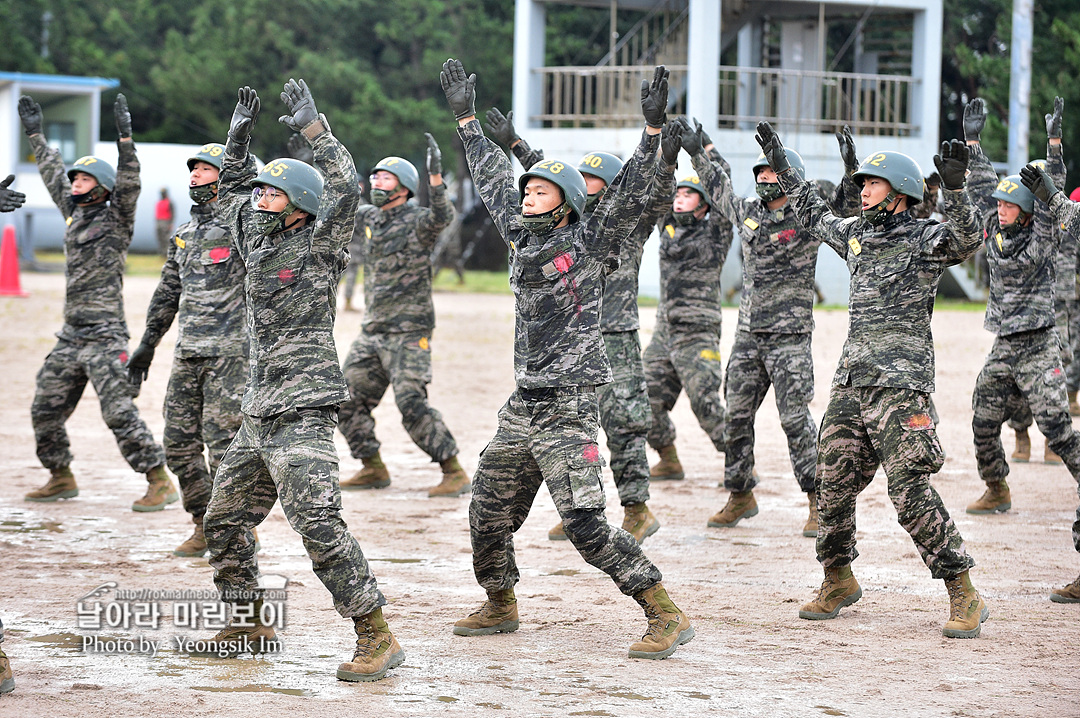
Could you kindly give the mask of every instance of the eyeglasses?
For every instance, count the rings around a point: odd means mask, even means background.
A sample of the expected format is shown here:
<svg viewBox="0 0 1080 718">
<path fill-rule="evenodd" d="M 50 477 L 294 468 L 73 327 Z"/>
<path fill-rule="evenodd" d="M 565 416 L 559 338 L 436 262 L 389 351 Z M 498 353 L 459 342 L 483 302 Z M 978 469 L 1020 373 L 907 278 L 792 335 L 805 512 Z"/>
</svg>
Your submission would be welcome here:
<svg viewBox="0 0 1080 718">
<path fill-rule="evenodd" d="M 255 186 L 252 191 L 252 201 L 255 205 L 264 198 L 269 202 L 273 202 L 278 196 L 283 196 L 288 197 L 285 193 L 273 187 L 265 186 Z"/>
</svg>

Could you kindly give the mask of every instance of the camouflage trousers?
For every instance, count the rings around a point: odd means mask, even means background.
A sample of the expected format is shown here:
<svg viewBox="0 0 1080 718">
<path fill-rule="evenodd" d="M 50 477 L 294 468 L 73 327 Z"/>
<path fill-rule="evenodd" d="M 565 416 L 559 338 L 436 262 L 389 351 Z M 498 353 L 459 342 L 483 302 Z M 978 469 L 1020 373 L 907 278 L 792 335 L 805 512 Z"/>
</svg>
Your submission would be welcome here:
<svg viewBox="0 0 1080 718">
<path fill-rule="evenodd" d="M 344 298 L 351 302 L 354 295 L 360 263 L 351 261 L 346 267 L 344 273 L 345 280 L 344 287 Z"/>
<path fill-rule="evenodd" d="M 333 407 L 292 409 L 270 417 L 255 417 L 244 414 L 241 426 L 221 462 L 204 519 L 204 527 L 215 583 L 225 602 L 234 602 L 257 591 L 259 572 L 251 530 L 264 520 L 278 499 L 292 528 L 300 535 L 312 563 L 312 570 L 332 595 L 336 610 L 345 618 L 365 615 L 386 603 L 360 547 L 341 516 L 341 500 L 338 479 L 338 461 L 333 439 L 337 410 Z"/>
<path fill-rule="evenodd" d="M 241 404 L 247 378 L 248 364 L 245 355 L 183 359 L 174 358 L 164 405 L 165 426 L 163 440 L 166 463 L 178 479 L 185 509 L 197 521 L 201 520 L 211 495 L 213 476 L 242 421 Z M 204 448 L 209 460 L 204 456 Z"/>
<path fill-rule="evenodd" d="M 566 535 L 588 563 L 608 574 L 624 594 L 633 595 L 661 581 L 661 572 L 646 558 L 632 535 L 606 522 L 604 491 L 600 480 L 603 462 L 596 443 L 598 428 L 598 401 L 592 387 L 565 387 L 559 388 L 515 391 L 498 413 L 498 430 L 481 454 L 474 478 L 469 515 L 474 572 L 479 584 L 488 592 L 512 588 L 520 578 L 515 558 L 513 536 L 526 519 L 541 484 L 546 484 L 561 518 Z"/>
<path fill-rule="evenodd" d="M 1074 477 L 1080 477 L 1080 434 L 1072 429 L 1058 339 L 1055 328 L 1048 328 L 997 337 L 977 380 L 972 399 L 974 444 L 979 475 L 986 482 L 1000 481 L 1010 474 L 1000 436 L 1002 424 L 1026 405 L 1051 449 L 1060 456 Z"/>
<path fill-rule="evenodd" d="M 651 412 L 645 380 L 638 335 L 636 331 L 603 333 L 606 353 L 613 373 L 613 382 L 597 387 L 601 425 L 607 437 L 611 468 L 622 505 L 647 502 L 649 498 L 649 469 L 646 451 L 646 439 L 651 420 Z"/>
<path fill-rule="evenodd" d="M 140 416 L 133 400 L 135 394 L 126 372 L 127 351 L 124 339 L 110 339 L 75 341 L 60 339 L 47 357 L 37 376 L 36 390 L 31 409 L 38 458 L 47 470 L 69 466 L 73 459 L 65 423 L 74 411 L 89 381 L 98 395 L 102 417 L 112 431 L 123 456 L 134 471 L 144 473 L 165 463 L 164 452 Z"/>
<path fill-rule="evenodd" d="M 1068 331 L 1067 335 L 1062 335 L 1063 340 L 1066 336 L 1074 360 L 1080 357 L 1080 300 L 1074 299 L 1068 299 L 1065 303 L 1067 310 L 1067 321 Z M 1066 383 L 1068 391 L 1077 391 L 1080 387 L 1080 360 L 1069 362 L 1066 368 Z"/>
<path fill-rule="evenodd" d="M 719 347 L 719 331 L 697 326 L 674 327 L 659 323 L 653 337 L 643 355 L 643 360 L 652 415 L 652 423 L 648 435 L 648 443 L 656 449 L 674 444 L 676 436 L 675 427 L 669 415 L 684 388 L 696 417 L 718 451 L 724 451 L 725 410 L 721 396 L 722 380 L 722 365 Z"/>
<path fill-rule="evenodd" d="M 428 404 L 427 387 L 432 379 L 429 337 L 417 332 L 403 333 L 362 333 L 352 345 L 343 365 L 344 376 L 350 392 L 350 400 L 340 407 L 341 420 L 340 428 L 348 443 L 354 458 L 371 457 L 379 451 L 380 444 L 375 435 L 375 421 L 370 412 L 380 403 L 388 386 L 393 386 L 395 401 L 402 416 L 403 426 L 416 444 L 437 463 L 458 455 L 458 448 L 440 413 Z"/>
<path fill-rule="evenodd" d="M 819 516 L 817 558 L 824 568 L 847 565 L 857 557 L 855 512 L 857 496 L 870 484 L 880 464 L 884 468 L 888 483 L 888 494 L 897 512 L 898 523 L 907 531 L 935 579 L 951 578 L 973 566 L 974 562 L 967 553 L 961 535 L 929 480 L 941 467 L 945 457 L 929 413 L 929 395 L 920 391 L 887 387 L 855 387 L 834 385 L 821 427 L 815 483 Z"/>
<path fill-rule="evenodd" d="M 772 334 L 737 331 L 725 377 L 726 393 L 725 473 L 724 487 L 730 491 L 744 492 L 753 488 L 757 482 L 754 476 L 755 416 L 769 388 L 773 386 L 782 428 L 786 436 L 792 467 L 801 490 L 808 493 L 814 491 L 815 469 L 817 461 L 817 427 L 807 406 L 814 396 L 814 376 L 810 334 Z"/>
</svg>

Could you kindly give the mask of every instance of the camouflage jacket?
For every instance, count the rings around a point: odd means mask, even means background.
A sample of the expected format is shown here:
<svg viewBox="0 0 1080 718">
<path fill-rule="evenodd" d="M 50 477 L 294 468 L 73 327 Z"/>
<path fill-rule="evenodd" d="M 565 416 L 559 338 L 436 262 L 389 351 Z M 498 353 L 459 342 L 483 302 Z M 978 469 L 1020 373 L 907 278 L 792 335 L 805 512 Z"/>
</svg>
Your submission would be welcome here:
<svg viewBox="0 0 1080 718">
<path fill-rule="evenodd" d="M 1053 214 L 1063 231 L 1075 237 L 1080 237 L 1080 202 L 1071 201 L 1065 192 L 1059 192 L 1050 198 L 1049 209 Z"/>
<path fill-rule="evenodd" d="M 245 303 L 243 289 L 245 266 L 232 247 L 230 234 L 217 218 L 218 203 L 214 202 L 191 207 L 191 220 L 177 228 L 161 273 L 161 278 L 150 302 L 142 343 L 156 347 L 179 312 L 179 333 L 175 353 L 178 358 L 229 356 L 246 356 L 248 350 Z"/>
<path fill-rule="evenodd" d="M 408 203 L 385 210 L 370 204 L 361 205 L 356 214 L 355 225 L 363 243 L 363 271 L 365 314 L 362 326 L 365 332 L 373 333 L 430 331 L 436 325 L 432 298 L 432 274 L 431 253 L 439 234 L 454 219 L 454 210 L 444 184 L 429 187 L 431 207 L 427 208 Z"/>
<path fill-rule="evenodd" d="M 140 191 L 140 167 L 133 141 L 118 142 L 118 164 L 114 188 L 107 202 L 91 205 L 76 205 L 71 198 L 71 187 L 59 151 L 48 146 L 41 133 L 29 138 L 35 154 L 39 170 L 51 197 L 68 223 L 64 238 L 66 288 L 64 310 L 64 325 L 58 336 L 68 340 L 98 338 L 128 338 L 123 299 L 123 279 L 127 251 L 132 240 L 136 204 Z"/>
<path fill-rule="evenodd" d="M 600 307 L 605 278 L 618 267 L 621 245 L 630 236 L 648 200 L 655 170 L 660 136 L 646 134 L 632 156 L 611 183 L 594 213 L 565 227 L 534 235 L 525 230 L 521 220 L 520 195 L 510 162 L 499 146 L 485 137 L 477 120 L 459 128 L 474 183 L 509 250 L 510 281 L 515 297 L 515 380 L 519 388 L 529 389 L 550 387 L 599 385 L 612 381 L 600 332 Z M 561 171 L 563 164 L 551 159 L 551 171 Z"/>
<path fill-rule="evenodd" d="M 652 188 L 650 200 L 631 235 L 622 244 L 618 269 L 608 275 L 602 299 L 601 318 L 601 332 L 606 333 L 637 331 L 640 327 L 638 304 L 639 277 L 644 245 L 652 234 L 655 224 L 671 204 L 675 187 L 674 166 L 664 170 L 658 169 Z M 528 168 L 544 159 L 543 150 L 534 150 L 523 140 L 512 149 L 515 155 L 524 167 Z"/>
<path fill-rule="evenodd" d="M 232 234 L 235 247 L 246 266 L 245 293 L 248 313 L 249 377 L 241 408 L 246 414 L 262 418 L 296 408 L 337 405 L 349 399 L 333 336 L 337 285 L 348 260 L 347 246 L 350 241 L 359 194 L 356 171 L 350 154 L 327 128 L 312 139 L 315 166 L 323 174 L 325 182 L 317 216 L 300 227 L 266 237 L 255 228 L 251 203 L 251 182 L 257 174 L 246 144 L 237 144 L 231 137 L 226 147 L 220 180 L 221 217 Z"/>
<path fill-rule="evenodd" d="M 964 190 L 944 190 L 944 203 L 951 221 L 944 224 L 931 220 L 917 220 L 907 211 L 890 217 L 878 227 L 860 218 L 842 219 L 829 212 L 826 204 L 808 182 L 800 181 L 792 171 L 780 174 L 780 181 L 800 223 L 844 258 L 850 272 L 849 321 L 848 334 L 834 379 L 836 385 L 906 388 L 929 393 L 934 391 L 935 363 L 930 323 L 938 282 L 947 267 L 961 262 L 976 253 L 981 239 L 980 217 Z"/>
<path fill-rule="evenodd" d="M 990 196 L 999 185 L 1007 192 L 1016 187 L 1005 187 L 1006 179 L 999 184 L 992 166 L 982 151 L 973 152 L 970 165 L 969 192 L 982 211 L 983 219 L 983 235 L 990 275 L 989 294 L 983 328 L 997 335 L 1002 336 L 1055 326 L 1055 264 L 1061 232 L 1055 232 L 1055 219 L 1047 206 L 1036 200 L 1034 218 L 1028 226 L 1012 231 L 1000 231 L 996 212 L 997 200 Z M 1060 145 L 1048 146 L 1047 170 L 1058 186 L 1064 185 L 1065 171 Z"/>
<path fill-rule="evenodd" d="M 814 284 L 817 254 L 821 241 L 798 224 L 790 202 L 775 210 L 769 210 L 765 202 L 756 197 L 752 199 L 735 195 L 728 173 L 717 167 L 702 152 L 691 159 L 703 186 L 711 195 L 714 207 L 739 228 L 742 252 L 742 294 L 739 310 L 738 329 L 742 331 L 793 334 L 810 333 L 813 329 Z"/>
</svg>

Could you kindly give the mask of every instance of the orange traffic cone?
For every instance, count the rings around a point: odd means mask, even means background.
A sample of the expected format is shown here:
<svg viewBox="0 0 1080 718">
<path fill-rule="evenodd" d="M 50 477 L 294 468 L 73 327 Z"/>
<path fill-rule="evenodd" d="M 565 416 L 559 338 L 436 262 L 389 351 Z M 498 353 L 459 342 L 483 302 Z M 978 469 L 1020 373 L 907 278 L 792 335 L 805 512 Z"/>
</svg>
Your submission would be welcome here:
<svg viewBox="0 0 1080 718">
<path fill-rule="evenodd" d="M 13 296 L 26 297 L 29 293 L 22 291 L 20 283 L 18 253 L 16 243 L 15 228 L 11 225 L 7 225 L 3 231 L 2 241 L 0 241 L 0 296 Z"/>
</svg>

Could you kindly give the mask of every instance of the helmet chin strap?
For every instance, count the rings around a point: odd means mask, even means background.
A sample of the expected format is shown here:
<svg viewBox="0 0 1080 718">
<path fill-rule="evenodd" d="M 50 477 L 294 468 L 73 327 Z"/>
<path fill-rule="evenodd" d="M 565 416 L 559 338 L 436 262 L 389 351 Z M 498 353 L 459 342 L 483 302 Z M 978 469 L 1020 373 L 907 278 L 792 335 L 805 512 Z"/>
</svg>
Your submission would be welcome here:
<svg viewBox="0 0 1080 718">
<path fill-rule="evenodd" d="M 564 218 L 569 215 L 572 210 L 568 202 L 564 202 L 561 206 L 545 213 L 530 215 L 522 213 L 522 221 L 526 230 L 534 234 L 539 234 L 555 227 Z"/>
</svg>

